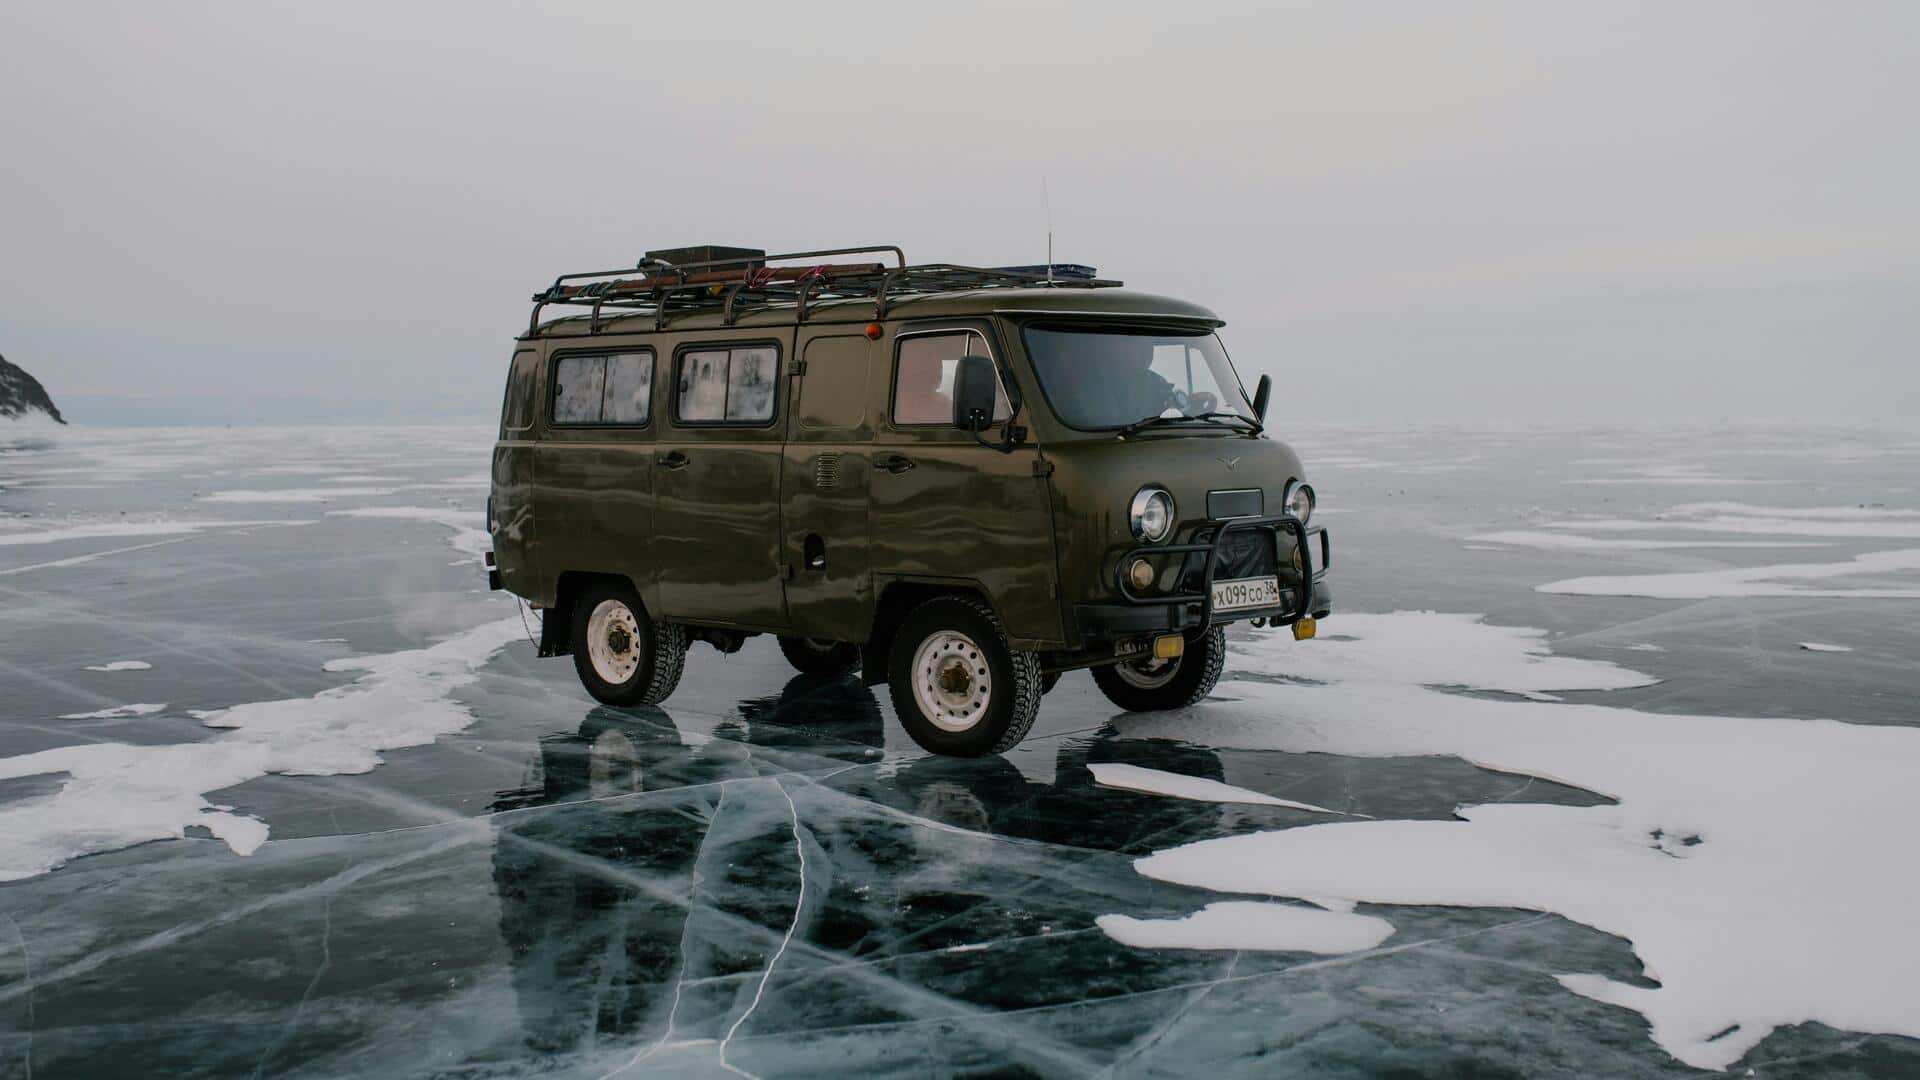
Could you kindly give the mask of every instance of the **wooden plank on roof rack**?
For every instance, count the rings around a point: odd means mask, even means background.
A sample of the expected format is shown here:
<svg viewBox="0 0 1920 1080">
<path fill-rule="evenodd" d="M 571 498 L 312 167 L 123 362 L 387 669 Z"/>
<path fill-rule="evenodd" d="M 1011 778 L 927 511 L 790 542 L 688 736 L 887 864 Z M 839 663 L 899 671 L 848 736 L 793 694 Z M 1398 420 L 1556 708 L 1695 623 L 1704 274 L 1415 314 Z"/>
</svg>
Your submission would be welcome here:
<svg viewBox="0 0 1920 1080">
<path fill-rule="evenodd" d="M 616 280 L 595 285 L 569 286 L 557 290 L 556 298 L 564 299 L 582 295 L 623 295 L 649 292 L 657 288 L 669 288 L 706 284 L 732 284 L 747 281 L 748 270 L 721 270 L 678 275 L 663 274 L 645 278 Z M 752 278 L 757 282 L 794 282 L 819 274 L 830 277 L 882 274 L 884 265 L 877 263 L 829 265 L 818 267 L 783 267 L 752 270 Z"/>
</svg>

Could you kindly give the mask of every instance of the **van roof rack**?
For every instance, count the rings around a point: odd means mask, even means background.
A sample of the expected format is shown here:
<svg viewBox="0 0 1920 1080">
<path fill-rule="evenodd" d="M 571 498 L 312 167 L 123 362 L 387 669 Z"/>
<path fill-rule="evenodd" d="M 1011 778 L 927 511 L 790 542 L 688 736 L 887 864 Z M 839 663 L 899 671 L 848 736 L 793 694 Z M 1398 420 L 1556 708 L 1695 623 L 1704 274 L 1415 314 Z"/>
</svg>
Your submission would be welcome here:
<svg viewBox="0 0 1920 1080">
<path fill-rule="evenodd" d="M 664 328 L 670 315 L 719 310 L 729 326 L 746 306 L 794 305 L 798 321 L 805 322 L 810 305 L 826 300 L 872 299 L 875 319 L 884 318 L 892 299 L 905 296 L 999 288 L 1098 288 L 1122 286 L 1121 281 L 1100 279 L 1093 267 L 1071 264 L 987 268 L 941 263 L 908 265 L 901 247 L 884 245 L 770 254 L 755 249 L 711 246 L 650 251 L 633 268 L 562 274 L 546 289 L 534 295 L 527 337 L 539 336 L 541 311 L 549 304 L 590 307 L 589 333 L 598 333 L 603 309 L 654 316 L 656 330 Z M 858 255 L 886 255 L 886 261 L 819 261 Z M 803 265 L 777 266 L 769 264 L 814 259 Z"/>
</svg>

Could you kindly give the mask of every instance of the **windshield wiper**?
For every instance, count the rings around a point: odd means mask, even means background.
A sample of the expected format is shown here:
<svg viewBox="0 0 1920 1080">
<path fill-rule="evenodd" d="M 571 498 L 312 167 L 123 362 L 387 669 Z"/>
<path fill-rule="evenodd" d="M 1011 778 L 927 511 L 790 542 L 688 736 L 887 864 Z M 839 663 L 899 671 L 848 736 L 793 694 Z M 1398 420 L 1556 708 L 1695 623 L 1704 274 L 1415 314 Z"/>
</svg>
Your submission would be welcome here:
<svg viewBox="0 0 1920 1080">
<path fill-rule="evenodd" d="M 1196 421 L 1214 426 L 1256 434 L 1263 430 L 1263 425 L 1256 421 L 1232 412 L 1214 411 L 1205 413 L 1147 417 L 1129 424 L 1119 430 L 1118 435 L 1122 437 L 1133 434 L 1150 427 L 1173 425 L 1189 421 Z"/>
</svg>

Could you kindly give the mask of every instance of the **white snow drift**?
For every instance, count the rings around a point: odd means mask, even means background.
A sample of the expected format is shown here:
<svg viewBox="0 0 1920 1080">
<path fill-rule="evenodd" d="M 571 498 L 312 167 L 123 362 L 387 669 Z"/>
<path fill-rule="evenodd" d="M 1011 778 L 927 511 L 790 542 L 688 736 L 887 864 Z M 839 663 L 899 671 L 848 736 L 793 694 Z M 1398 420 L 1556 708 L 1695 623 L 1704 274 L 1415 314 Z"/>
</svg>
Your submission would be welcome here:
<svg viewBox="0 0 1920 1080">
<path fill-rule="evenodd" d="M 1336 814 L 1340 812 L 1313 805 L 1268 795 L 1208 779 L 1120 763 L 1094 763 L 1087 766 L 1101 785 L 1156 794 L 1162 794 L 1198 801 L 1276 806 L 1318 813 Z"/>
<path fill-rule="evenodd" d="M 1920 548 L 1865 553 L 1841 563 L 1788 564 L 1642 575 L 1607 575 L 1566 579 L 1536 586 L 1537 591 L 1557 594 L 1648 597 L 1666 599 L 1699 599 L 1733 597 L 1813 597 L 1855 599 L 1920 599 L 1920 581 L 1913 586 L 1861 585 L 1846 588 L 1805 586 L 1795 582 L 1920 572 Z"/>
<path fill-rule="evenodd" d="M 328 517 L 343 517 L 417 521 L 441 525 L 453 532 L 450 542 L 457 550 L 467 554 L 478 555 L 491 548 L 491 539 L 484 529 L 483 515 L 480 511 L 446 507 L 364 507 L 352 509 L 328 511 Z"/>
<path fill-rule="evenodd" d="M 307 698 L 245 704 L 203 715 L 206 725 L 227 730 L 208 741 L 173 745 L 82 744 L 0 759 L 0 779 L 65 774 L 58 793 L 0 805 L 0 881 L 46 872 L 75 857 L 183 835 L 189 826 L 202 826 L 242 855 L 253 852 L 267 837 L 269 827 L 258 819 L 209 802 L 204 795 L 268 774 L 318 775 L 367 772 L 380 762 L 380 751 L 422 745 L 467 726 L 471 713 L 449 695 L 470 681 L 494 654 L 524 633 L 519 618 L 494 621 L 427 648 L 330 662 L 327 669 L 365 672 L 354 682 Z"/>
<path fill-rule="evenodd" d="M 1105 915 L 1095 920 L 1101 929 L 1120 943 L 1138 947 L 1204 949 L 1256 949 L 1337 954 L 1375 948 L 1395 931 L 1390 922 L 1377 917 L 1266 902 L 1229 901 L 1210 904 L 1197 913 L 1178 919 L 1142 920 L 1123 915 Z"/>
<path fill-rule="evenodd" d="M 1920 867 L 1910 856 L 1912 823 L 1920 817 L 1920 729 L 1811 720 L 1658 715 L 1623 708 L 1507 701 L 1438 692 L 1420 684 L 1464 682 L 1436 652 L 1472 658 L 1474 685 L 1530 692 L 1608 688 L 1648 681 L 1609 663 L 1542 656 L 1539 632 L 1490 627 L 1463 616 L 1404 613 L 1328 620 L 1342 635 L 1298 644 L 1266 638 L 1235 652 L 1238 670 L 1326 679 L 1327 685 L 1235 680 L 1222 689 L 1239 698 L 1162 717 L 1132 716 L 1119 722 L 1128 736 L 1176 738 L 1218 746 L 1375 756 L 1452 754 L 1492 769 L 1550 779 L 1611 795 L 1618 804 L 1587 807 L 1507 804 L 1462 808 L 1456 821 L 1343 821 L 1199 842 L 1148 856 L 1137 867 L 1156 878 L 1235 893 L 1306 899 L 1337 909 L 1346 902 L 1505 907 L 1551 912 L 1629 940 L 1656 987 L 1631 986 L 1579 971 L 1560 976 L 1567 989 L 1644 1013 L 1660 1046 L 1689 1065 L 1724 1069 L 1778 1026 L 1816 1021 L 1844 1030 L 1920 1036 L 1920 920 L 1913 915 Z M 1182 947 L 1260 948 L 1288 938 L 1248 919 L 1205 915 L 1191 925 L 1103 923 L 1120 939 Z"/>
</svg>

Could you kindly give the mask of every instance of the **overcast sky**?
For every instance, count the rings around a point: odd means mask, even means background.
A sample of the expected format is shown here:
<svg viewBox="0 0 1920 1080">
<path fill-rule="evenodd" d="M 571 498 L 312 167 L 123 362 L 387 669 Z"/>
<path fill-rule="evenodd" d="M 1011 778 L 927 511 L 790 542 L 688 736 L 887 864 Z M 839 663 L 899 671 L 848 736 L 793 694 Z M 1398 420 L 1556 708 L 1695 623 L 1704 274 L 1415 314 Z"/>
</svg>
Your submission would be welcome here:
<svg viewBox="0 0 1920 1080">
<path fill-rule="evenodd" d="M 561 271 L 628 264 L 647 248 L 710 242 L 788 249 L 890 241 L 919 261 L 1038 262 L 1044 254 L 1048 191 L 1058 258 L 1214 307 L 1246 380 L 1274 373 L 1281 412 L 1340 420 L 1520 423 L 1793 420 L 1915 424 L 1920 402 L 1920 3 L 1804 3 L 840 4 L 364 4 L 5 4 L 0 9 L 0 352 L 36 374 L 77 419 L 491 413 L 529 293 Z"/>
</svg>

